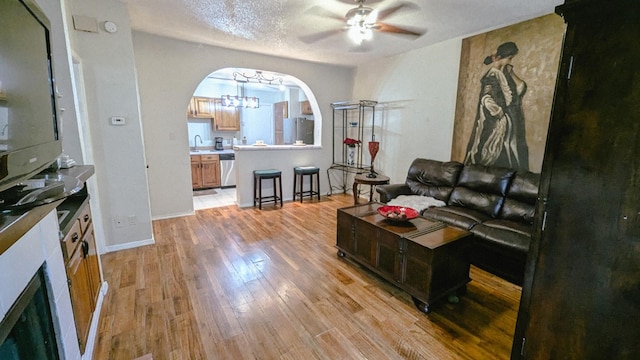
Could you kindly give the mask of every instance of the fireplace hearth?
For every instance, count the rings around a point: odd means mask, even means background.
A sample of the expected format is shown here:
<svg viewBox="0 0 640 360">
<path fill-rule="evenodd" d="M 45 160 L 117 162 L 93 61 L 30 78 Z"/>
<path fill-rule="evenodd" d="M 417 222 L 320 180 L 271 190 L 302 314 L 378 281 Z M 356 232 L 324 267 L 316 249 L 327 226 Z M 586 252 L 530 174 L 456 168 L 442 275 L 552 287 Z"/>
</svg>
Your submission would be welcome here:
<svg viewBox="0 0 640 360">
<path fill-rule="evenodd" d="M 30 210 L 27 215 L 20 218 L 24 222 L 35 221 L 35 225 L 30 225 L 29 230 L 17 239 L 7 238 L 13 242 L 6 250 L 0 252 L 0 282 L 2 289 L 0 293 L 0 321 L 4 323 L 11 310 L 28 287 L 35 275 L 44 270 L 44 280 L 40 274 L 40 280 L 48 294 L 46 304 L 49 308 L 55 331 L 55 341 L 59 355 L 61 359 L 78 359 L 82 358 L 77 339 L 65 267 L 58 234 L 59 230 L 55 208 L 56 204 L 49 204 Z M 21 220 L 14 220 L 14 227 L 21 227 Z M 36 356 L 26 358 L 35 359 L 40 359 Z M 8 336 L 6 329 L 3 337 Z M 86 358 L 90 360 L 90 353 Z"/>
</svg>

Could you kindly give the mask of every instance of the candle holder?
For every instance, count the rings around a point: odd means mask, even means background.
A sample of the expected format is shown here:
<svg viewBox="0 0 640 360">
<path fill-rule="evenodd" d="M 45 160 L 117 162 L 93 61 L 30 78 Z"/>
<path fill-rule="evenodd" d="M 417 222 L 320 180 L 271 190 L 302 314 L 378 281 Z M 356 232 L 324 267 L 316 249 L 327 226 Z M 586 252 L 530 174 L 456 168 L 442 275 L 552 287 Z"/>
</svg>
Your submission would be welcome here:
<svg viewBox="0 0 640 360">
<path fill-rule="evenodd" d="M 373 164 L 376 156 L 379 150 L 379 142 L 377 141 L 370 141 L 368 144 L 369 153 L 371 157 L 371 165 L 369 174 L 367 174 L 368 179 L 369 178 L 376 178 L 377 176 L 376 171 L 375 173 Z"/>
</svg>

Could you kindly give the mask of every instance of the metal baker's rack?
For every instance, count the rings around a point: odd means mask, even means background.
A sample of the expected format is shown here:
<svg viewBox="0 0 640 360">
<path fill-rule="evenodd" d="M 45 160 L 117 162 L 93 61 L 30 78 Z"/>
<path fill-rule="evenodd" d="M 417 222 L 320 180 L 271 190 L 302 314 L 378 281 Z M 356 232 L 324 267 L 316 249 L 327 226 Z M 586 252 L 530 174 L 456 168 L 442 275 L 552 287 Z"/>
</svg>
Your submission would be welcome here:
<svg viewBox="0 0 640 360">
<path fill-rule="evenodd" d="M 329 195 L 333 194 L 333 190 L 339 190 L 344 193 L 351 188 L 352 179 L 356 174 L 368 171 L 371 167 L 370 162 L 365 164 L 364 159 L 369 156 L 364 149 L 364 139 L 368 139 L 375 140 L 375 112 L 378 102 L 371 100 L 358 100 L 354 101 L 336 102 L 331 104 L 333 111 L 333 139 L 332 143 L 333 149 L 332 165 L 327 169 L 327 174 L 329 182 Z M 349 147 L 343 143 L 345 138 L 357 139 L 360 143 L 355 147 L 354 162 L 349 164 L 348 159 Z M 334 179 L 332 183 L 332 175 Z"/>
</svg>

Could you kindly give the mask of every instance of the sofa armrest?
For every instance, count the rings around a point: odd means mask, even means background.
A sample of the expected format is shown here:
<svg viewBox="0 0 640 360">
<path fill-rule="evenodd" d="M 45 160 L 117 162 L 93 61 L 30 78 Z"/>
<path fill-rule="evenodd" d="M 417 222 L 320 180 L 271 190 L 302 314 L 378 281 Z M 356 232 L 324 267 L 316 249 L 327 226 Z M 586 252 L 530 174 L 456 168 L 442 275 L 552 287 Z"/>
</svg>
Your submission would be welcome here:
<svg viewBox="0 0 640 360">
<path fill-rule="evenodd" d="M 377 185 L 376 190 L 380 195 L 380 203 L 386 203 L 391 200 L 401 195 L 414 195 L 410 188 L 405 184 L 389 184 L 385 185 Z"/>
</svg>

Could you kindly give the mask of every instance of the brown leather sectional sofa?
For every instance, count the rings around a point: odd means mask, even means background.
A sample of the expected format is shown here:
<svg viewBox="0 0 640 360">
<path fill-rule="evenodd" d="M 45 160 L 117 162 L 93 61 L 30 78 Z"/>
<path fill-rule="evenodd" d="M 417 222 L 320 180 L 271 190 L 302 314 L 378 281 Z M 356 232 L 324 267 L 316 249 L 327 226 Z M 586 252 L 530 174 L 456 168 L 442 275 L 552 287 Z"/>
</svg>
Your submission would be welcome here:
<svg viewBox="0 0 640 360">
<path fill-rule="evenodd" d="M 444 201 L 447 205 L 443 207 L 433 207 L 422 211 L 422 216 L 465 229 L 473 233 L 473 240 L 467 255 L 471 263 L 515 284 L 522 285 L 525 265 L 530 243 L 539 183 L 539 174 L 504 168 L 475 165 L 464 165 L 455 161 L 445 162 L 418 158 L 414 160 L 409 169 L 405 183 L 378 186 L 376 190 L 380 195 L 380 201 L 385 203 L 400 195 L 418 195 L 429 196 Z"/>
</svg>

